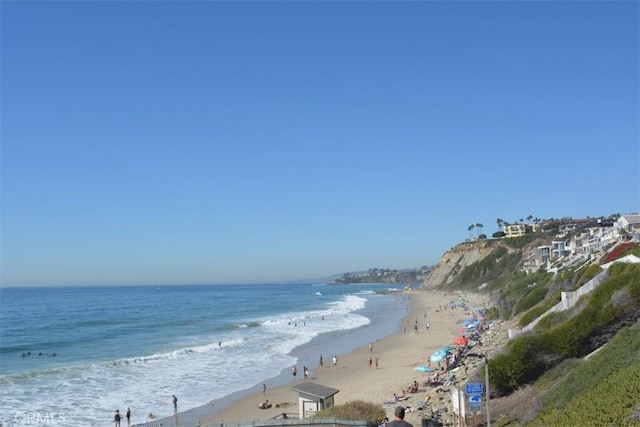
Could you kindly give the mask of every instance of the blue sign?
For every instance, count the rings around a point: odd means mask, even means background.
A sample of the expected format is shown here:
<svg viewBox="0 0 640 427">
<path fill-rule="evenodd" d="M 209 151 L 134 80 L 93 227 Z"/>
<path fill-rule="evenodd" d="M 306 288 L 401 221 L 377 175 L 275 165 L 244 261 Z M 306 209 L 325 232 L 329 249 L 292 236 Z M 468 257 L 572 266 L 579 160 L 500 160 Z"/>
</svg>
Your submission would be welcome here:
<svg viewBox="0 0 640 427">
<path fill-rule="evenodd" d="M 474 404 L 480 404 L 482 403 L 482 399 L 481 395 L 470 395 L 469 397 L 469 401 L 472 406 L 474 406 Z"/>
<path fill-rule="evenodd" d="M 481 383 L 468 383 L 470 384 L 466 384 L 466 393 L 469 394 L 482 394 L 483 392 L 483 384 Z"/>
<path fill-rule="evenodd" d="M 469 396 L 469 402 L 471 411 L 475 412 L 477 413 L 481 411 L 482 397 L 480 394 L 474 394 Z"/>
</svg>

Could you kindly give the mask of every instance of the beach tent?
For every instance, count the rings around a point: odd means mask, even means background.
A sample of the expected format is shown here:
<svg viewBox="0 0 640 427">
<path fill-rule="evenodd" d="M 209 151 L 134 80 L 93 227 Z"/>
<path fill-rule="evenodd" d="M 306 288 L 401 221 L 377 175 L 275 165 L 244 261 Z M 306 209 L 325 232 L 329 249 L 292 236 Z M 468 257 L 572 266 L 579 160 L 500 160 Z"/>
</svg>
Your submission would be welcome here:
<svg viewBox="0 0 640 427">
<path fill-rule="evenodd" d="M 428 373 L 433 372 L 433 369 L 427 366 L 418 366 L 414 368 L 415 371 Z"/>
</svg>

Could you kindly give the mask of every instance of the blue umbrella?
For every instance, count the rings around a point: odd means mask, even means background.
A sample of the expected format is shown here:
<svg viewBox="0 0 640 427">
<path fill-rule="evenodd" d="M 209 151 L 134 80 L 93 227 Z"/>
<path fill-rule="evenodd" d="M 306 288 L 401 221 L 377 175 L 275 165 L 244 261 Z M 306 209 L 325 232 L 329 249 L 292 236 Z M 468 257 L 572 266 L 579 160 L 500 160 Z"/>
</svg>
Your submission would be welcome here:
<svg viewBox="0 0 640 427">
<path fill-rule="evenodd" d="M 429 360 L 433 363 L 437 363 L 439 362 L 446 357 L 448 353 L 447 350 L 442 349 L 437 351 L 432 354 Z"/>
<path fill-rule="evenodd" d="M 433 372 L 433 369 L 427 366 L 418 366 L 414 368 L 415 371 L 424 372 L 426 373 Z"/>
</svg>

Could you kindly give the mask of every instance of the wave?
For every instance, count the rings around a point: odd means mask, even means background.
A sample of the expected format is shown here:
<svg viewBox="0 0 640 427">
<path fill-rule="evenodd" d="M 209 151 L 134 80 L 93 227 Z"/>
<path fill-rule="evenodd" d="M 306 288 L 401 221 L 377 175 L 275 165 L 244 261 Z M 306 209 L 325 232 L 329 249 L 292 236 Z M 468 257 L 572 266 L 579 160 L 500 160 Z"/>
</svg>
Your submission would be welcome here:
<svg viewBox="0 0 640 427">
<path fill-rule="evenodd" d="M 366 304 L 367 299 L 360 296 L 354 295 L 345 295 L 342 300 L 337 301 L 328 303 L 328 305 L 334 308 L 337 312 L 344 313 L 363 309 Z"/>
<path fill-rule="evenodd" d="M 76 365 L 38 370 L 14 374 L 0 375 L 0 386 L 7 384 L 12 384 L 24 380 L 33 379 L 39 377 L 47 377 L 78 372 L 88 371 L 94 369 L 99 369 L 119 367 L 124 367 L 134 365 L 141 365 L 162 360 L 176 359 L 181 357 L 205 353 L 224 347 L 229 347 L 241 344 L 244 339 L 234 339 L 223 343 L 222 341 L 199 346 L 188 347 L 182 348 L 167 352 L 135 357 L 125 358 L 97 363 Z"/>
<path fill-rule="evenodd" d="M 234 325 L 233 328 L 237 329 L 238 328 L 250 328 L 262 326 L 263 322 L 256 321 L 252 321 L 254 322 L 250 322 L 241 324 Z"/>
</svg>

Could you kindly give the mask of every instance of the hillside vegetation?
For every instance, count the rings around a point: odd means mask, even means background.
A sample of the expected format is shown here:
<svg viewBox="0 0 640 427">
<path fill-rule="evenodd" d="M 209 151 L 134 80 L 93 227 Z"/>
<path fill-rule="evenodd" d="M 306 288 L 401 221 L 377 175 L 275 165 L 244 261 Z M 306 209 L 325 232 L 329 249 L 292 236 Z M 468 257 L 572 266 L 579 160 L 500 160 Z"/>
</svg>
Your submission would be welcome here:
<svg viewBox="0 0 640 427">
<path fill-rule="evenodd" d="M 515 241 L 478 242 L 478 253 L 485 255 L 459 268 L 449 263 L 446 273 L 438 272 L 440 283 L 426 281 L 424 287 L 451 291 L 466 290 L 490 293 L 493 306 L 488 313 L 521 328 L 542 315 L 559 302 L 563 291 L 572 292 L 602 273 L 602 282 L 569 310 L 550 314 L 540 319 L 532 331 L 509 341 L 500 353 L 489 357 L 489 367 L 492 401 L 500 410 L 492 416 L 494 425 L 573 426 L 594 425 L 640 425 L 640 264 L 615 263 L 605 271 L 600 265 L 632 253 L 640 257 L 640 249 L 637 244 L 620 245 L 602 257 L 600 262 L 567 268 L 554 274 L 542 270 L 528 274 L 522 271 L 522 260 L 529 250 L 539 244 L 534 234 Z M 465 242 L 464 251 L 455 248 L 445 257 L 448 263 L 475 257 L 462 252 L 474 250 L 472 246 Z M 596 354 L 586 360 L 586 356 L 597 350 Z"/>
<path fill-rule="evenodd" d="M 621 330 L 603 349 L 587 361 L 581 361 L 570 370 L 568 374 L 563 375 L 563 365 L 546 373 L 536 384 L 541 393 L 539 412 L 526 424 L 541 427 L 561 425 L 566 426 L 607 425 L 640 425 L 640 326 L 636 325 Z"/>
</svg>

